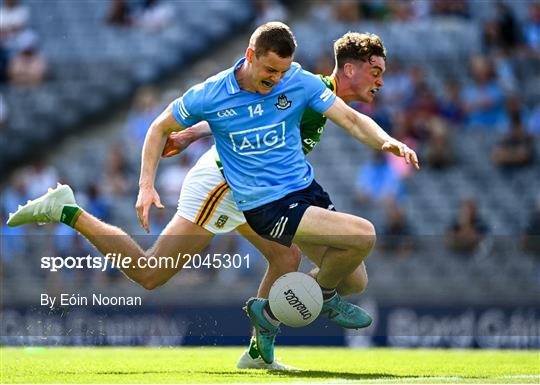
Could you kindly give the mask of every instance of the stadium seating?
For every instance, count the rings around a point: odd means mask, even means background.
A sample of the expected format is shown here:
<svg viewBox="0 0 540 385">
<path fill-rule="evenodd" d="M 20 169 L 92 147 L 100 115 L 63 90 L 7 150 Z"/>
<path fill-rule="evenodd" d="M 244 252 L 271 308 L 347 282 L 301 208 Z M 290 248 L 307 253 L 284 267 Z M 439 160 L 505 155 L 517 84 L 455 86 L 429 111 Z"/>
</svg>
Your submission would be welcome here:
<svg viewBox="0 0 540 385">
<path fill-rule="evenodd" d="M 24 2 L 30 9 L 30 27 L 36 31 L 39 38 L 40 49 L 48 60 L 50 72 L 47 81 L 39 88 L 28 90 L 14 90 L 7 86 L 0 89 L 10 112 L 6 130 L 0 143 L 0 175 L 5 176 L 14 166 L 28 160 L 30 155 L 35 155 L 41 149 L 66 135 L 79 132 L 87 119 L 109 109 L 117 103 L 125 101 L 137 86 L 155 81 L 167 74 L 180 70 L 187 61 L 228 36 L 251 19 L 253 12 L 248 1 L 239 1 L 237 7 L 228 7 L 225 2 L 212 1 L 199 4 L 192 2 L 166 1 L 174 12 L 173 20 L 182 17 L 182 23 L 174 22 L 162 31 L 148 32 L 135 27 L 125 28 L 112 27 L 106 24 L 106 14 L 111 3 L 104 1 L 79 0 L 75 3 L 69 0 L 48 0 L 45 8 L 42 0 L 28 0 Z M 30 142 L 35 150 L 30 154 L 24 150 Z"/>
</svg>

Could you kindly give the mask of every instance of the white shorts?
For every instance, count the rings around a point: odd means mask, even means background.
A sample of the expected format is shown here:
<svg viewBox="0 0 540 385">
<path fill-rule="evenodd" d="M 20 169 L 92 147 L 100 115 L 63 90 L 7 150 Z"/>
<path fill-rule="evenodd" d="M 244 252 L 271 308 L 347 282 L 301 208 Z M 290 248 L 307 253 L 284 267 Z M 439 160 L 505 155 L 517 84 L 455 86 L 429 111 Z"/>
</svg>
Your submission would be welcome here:
<svg viewBox="0 0 540 385">
<path fill-rule="evenodd" d="M 188 173 L 183 182 L 178 205 L 177 215 L 182 217 L 198 225 L 215 234 L 230 232 L 240 225 L 246 223 L 243 213 L 238 209 L 233 197 L 230 189 L 216 163 L 216 158 L 217 154 L 215 148 L 212 148 L 203 155 Z"/>
</svg>

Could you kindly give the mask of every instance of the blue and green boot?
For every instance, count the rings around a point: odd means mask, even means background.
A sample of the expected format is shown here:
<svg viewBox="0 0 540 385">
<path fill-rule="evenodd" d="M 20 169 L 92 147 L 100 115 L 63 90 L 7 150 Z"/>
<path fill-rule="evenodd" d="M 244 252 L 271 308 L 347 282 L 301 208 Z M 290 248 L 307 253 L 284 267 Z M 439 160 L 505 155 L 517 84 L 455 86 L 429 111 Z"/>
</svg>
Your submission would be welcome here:
<svg viewBox="0 0 540 385">
<path fill-rule="evenodd" d="M 274 325 L 268 321 L 264 314 L 264 308 L 268 302 L 268 299 L 256 298 L 250 298 L 246 303 L 244 309 L 250 319 L 255 331 L 256 342 L 259 353 L 264 362 L 271 364 L 274 360 L 274 348 L 275 338 L 279 331 L 279 327 Z"/>
<path fill-rule="evenodd" d="M 335 324 L 341 327 L 351 329 L 358 329 L 368 327 L 372 322 L 371 316 L 364 310 L 358 306 L 345 301 L 342 297 L 336 294 L 329 300 L 324 302 L 322 309 L 320 314 L 326 317 Z"/>
</svg>

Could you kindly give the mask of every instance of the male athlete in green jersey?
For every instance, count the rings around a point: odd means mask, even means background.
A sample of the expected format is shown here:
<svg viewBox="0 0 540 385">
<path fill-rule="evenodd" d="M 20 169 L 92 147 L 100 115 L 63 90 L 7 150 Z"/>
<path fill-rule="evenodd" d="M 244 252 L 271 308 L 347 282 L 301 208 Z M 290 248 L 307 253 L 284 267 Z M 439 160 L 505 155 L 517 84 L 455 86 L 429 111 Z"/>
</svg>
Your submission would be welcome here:
<svg viewBox="0 0 540 385">
<path fill-rule="evenodd" d="M 379 37 L 373 34 L 363 33 L 347 33 L 335 42 L 334 47 L 336 65 L 333 72 L 330 76 L 319 76 L 327 87 L 348 103 L 355 101 L 370 103 L 383 84 L 383 74 L 385 70 L 385 49 Z M 303 150 L 306 155 L 313 149 L 320 140 L 327 120 L 325 116 L 309 108 L 303 114 L 300 126 Z M 211 134 L 210 130 L 207 124 L 203 122 L 181 132 L 172 134 L 168 139 L 163 152 L 164 157 L 173 156 L 181 151 L 194 141 Z M 362 292 L 367 284 L 367 274 L 363 262 L 357 269 L 340 283 L 337 290 L 340 295 L 348 295 Z M 259 357 L 259 353 L 254 339 L 252 339 L 249 349 L 240 359 L 237 366 L 241 368 L 269 368 Z M 283 263 L 283 258 L 276 257 L 269 259 L 268 269 L 259 288 L 258 297 L 267 298 L 269 290 L 272 284 L 279 276 L 275 274 L 278 270 L 272 263 Z M 308 255 L 321 263 L 325 251 L 318 249 L 309 250 L 303 249 L 304 253 Z M 310 273 L 316 277 L 317 268 Z M 221 166 L 219 161 L 216 157 L 217 166 Z"/>
</svg>

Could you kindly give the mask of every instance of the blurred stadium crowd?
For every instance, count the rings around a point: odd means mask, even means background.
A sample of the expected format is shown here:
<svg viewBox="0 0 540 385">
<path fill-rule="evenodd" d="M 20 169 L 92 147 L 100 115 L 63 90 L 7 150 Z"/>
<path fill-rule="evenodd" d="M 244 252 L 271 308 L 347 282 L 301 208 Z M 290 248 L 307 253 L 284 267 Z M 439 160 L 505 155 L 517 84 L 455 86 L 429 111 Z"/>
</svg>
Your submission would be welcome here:
<svg viewBox="0 0 540 385">
<path fill-rule="evenodd" d="M 453 0 L 413 1 L 387 0 L 307 1 L 292 4 L 272 0 L 250 1 L 80 0 L 48 0 L 45 8 L 39 0 L 2 0 L 0 63 L 0 149 L 2 232 L 2 281 L 16 286 L 23 279 L 47 280 L 46 273 L 29 267 L 36 255 L 76 255 L 97 254 L 67 226 L 8 228 L 4 225 L 7 213 L 60 181 L 73 186 L 81 206 L 101 219 L 121 227 L 131 234 L 141 234 L 134 212 L 141 148 L 147 127 L 167 103 L 183 91 L 155 88 L 152 84 L 175 72 L 189 68 L 190 62 L 208 54 L 217 43 L 230 39 L 267 20 L 288 21 L 298 38 L 297 61 L 314 73 L 329 74 L 333 68 L 332 42 L 346 31 L 369 31 L 381 36 L 389 52 L 384 87 L 372 105 L 356 104 L 355 108 L 371 116 L 393 135 L 419 152 L 423 169 L 417 173 L 398 160 L 352 142 L 345 132 L 329 123 L 319 148 L 310 155 L 318 180 L 331 195 L 338 209 L 364 216 L 377 224 L 379 245 L 367 263 L 370 280 L 369 295 L 378 298 L 440 299 L 530 301 L 540 294 L 540 2 L 520 0 L 494 1 Z M 253 253 L 251 270 L 183 272 L 173 285 L 190 287 L 245 284 L 255 288 L 265 266 L 259 255 L 238 237 L 221 237 L 211 247 L 215 250 L 242 250 Z M 152 234 L 158 234 L 174 213 L 183 177 L 211 142 L 200 141 L 191 146 L 182 156 L 162 162 L 156 184 L 167 210 L 153 212 Z M 133 104 L 126 122 L 109 133 L 89 135 L 53 157 L 57 143 L 104 119 L 108 112 L 132 99 Z M 67 284 L 110 285 L 127 284 L 118 272 L 83 272 L 56 274 L 51 286 Z M 232 64 L 206 60 L 194 72 L 192 84 Z"/>
</svg>

